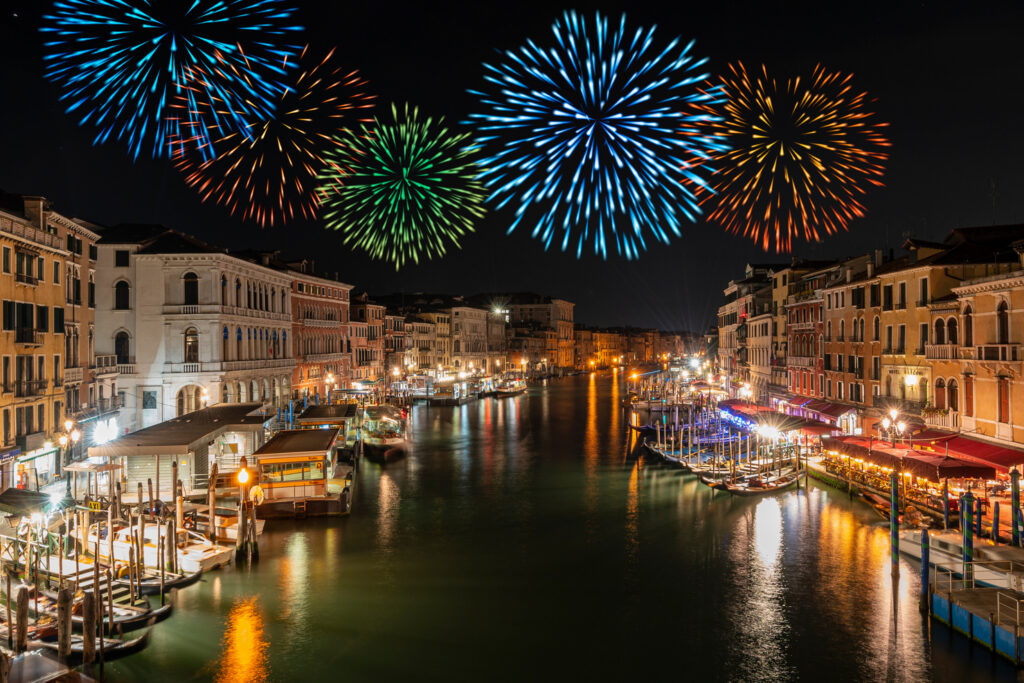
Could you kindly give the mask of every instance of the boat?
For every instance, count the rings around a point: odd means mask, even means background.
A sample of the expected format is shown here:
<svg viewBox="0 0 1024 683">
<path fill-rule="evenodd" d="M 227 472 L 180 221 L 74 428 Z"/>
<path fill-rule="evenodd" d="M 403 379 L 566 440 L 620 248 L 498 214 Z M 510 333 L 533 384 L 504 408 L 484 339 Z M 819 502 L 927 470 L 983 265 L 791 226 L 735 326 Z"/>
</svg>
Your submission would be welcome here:
<svg viewBox="0 0 1024 683">
<path fill-rule="evenodd" d="M 216 525 L 216 540 L 220 542 L 234 543 L 237 539 L 238 519 L 237 511 L 227 508 L 217 507 L 214 513 Z M 209 538 L 208 506 L 199 504 L 192 504 L 191 509 L 185 511 L 183 526 L 187 529 L 196 531 L 205 538 Z M 249 521 L 255 525 L 256 537 L 262 535 L 267 520 L 257 518 Z"/>
<path fill-rule="evenodd" d="M 148 643 L 150 630 L 146 630 L 142 635 L 130 640 L 122 640 L 109 637 L 102 637 L 102 648 L 104 661 L 119 659 L 138 652 L 144 649 Z M 66 663 L 71 666 L 77 666 L 83 663 L 84 639 L 80 634 L 70 634 L 70 651 Z M 56 656 L 59 644 L 55 641 L 43 641 L 29 640 L 28 647 L 34 649 L 41 649 Z M 95 652 L 98 660 L 101 646 L 100 638 L 96 637 Z"/>
<path fill-rule="evenodd" d="M 176 565 L 184 575 L 211 570 L 230 563 L 234 553 L 234 548 L 212 543 L 196 532 L 188 529 L 178 528 L 176 534 Z M 88 528 L 87 537 L 89 547 L 94 548 L 99 538 L 100 559 L 110 564 L 125 563 L 129 562 L 132 530 L 123 522 L 115 522 L 113 541 L 113 563 L 109 555 L 111 542 L 107 537 L 108 531 L 106 521 L 93 524 Z M 142 564 L 148 568 L 159 569 L 159 544 L 164 542 L 167 530 L 163 524 L 151 522 L 145 524 L 145 537 L 143 541 Z"/>
<path fill-rule="evenodd" d="M 781 475 L 764 476 L 758 475 L 746 475 L 733 482 L 724 482 L 718 487 L 735 495 L 744 496 L 750 496 L 767 494 L 789 489 L 797 485 L 800 480 L 805 474 L 792 471 L 784 471 Z"/>
<path fill-rule="evenodd" d="M 112 607 L 106 605 L 102 611 L 103 624 L 110 622 L 109 613 L 113 612 L 113 627 L 121 633 L 128 632 L 152 625 L 164 620 L 170 616 L 173 610 L 173 604 L 169 602 L 161 606 L 154 608 L 147 605 L 131 606 L 115 602 Z M 72 606 L 72 626 L 80 632 L 84 626 L 84 620 L 81 615 L 81 598 L 77 596 Z M 48 590 L 40 590 L 40 597 L 45 600 L 46 611 L 57 612 L 57 594 Z M 30 600 L 30 608 L 35 604 Z"/>
<path fill-rule="evenodd" d="M 375 405 L 364 408 L 364 419 L 361 429 L 363 453 L 369 460 L 379 463 L 386 463 L 404 456 L 407 445 L 407 415 L 405 411 L 389 405 Z"/>
<path fill-rule="evenodd" d="M 179 590 L 197 583 L 204 573 L 200 570 L 195 572 L 183 574 L 172 572 L 165 572 L 163 579 L 163 594 L 169 593 L 173 589 Z M 159 570 L 147 569 L 143 573 L 135 587 L 140 595 L 153 596 L 161 594 L 161 579 Z M 116 587 L 129 587 L 129 581 L 127 576 L 113 580 Z"/>
<path fill-rule="evenodd" d="M 498 383 L 493 393 L 494 397 L 499 398 L 504 398 L 516 396 L 523 393 L 528 389 L 525 380 L 519 379 L 511 379 L 509 380 L 503 380 Z"/>
</svg>

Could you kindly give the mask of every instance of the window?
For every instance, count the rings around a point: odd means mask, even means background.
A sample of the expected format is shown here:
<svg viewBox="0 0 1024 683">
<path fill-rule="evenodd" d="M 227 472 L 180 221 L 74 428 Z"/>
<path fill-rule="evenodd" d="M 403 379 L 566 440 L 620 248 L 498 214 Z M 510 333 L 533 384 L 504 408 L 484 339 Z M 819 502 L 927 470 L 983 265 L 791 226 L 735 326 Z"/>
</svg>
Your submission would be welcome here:
<svg viewBox="0 0 1024 683">
<path fill-rule="evenodd" d="M 973 346 L 973 321 L 972 310 L 970 306 L 967 306 L 964 311 L 963 316 L 963 346 Z"/>
<path fill-rule="evenodd" d="M 898 307 L 902 309 L 906 307 L 907 301 L 907 289 L 906 282 L 899 282 L 899 292 Z"/>
<path fill-rule="evenodd" d="M 893 345 L 893 330 L 891 325 L 887 325 L 886 330 L 885 351 L 891 353 Z"/>
<path fill-rule="evenodd" d="M 53 263 L 53 283 L 60 285 L 61 266 L 60 262 L 55 260 Z"/>
<path fill-rule="evenodd" d="M 198 305 L 199 301 L 198 284 L 198 278 L 196 274 L 192 272 L 188 272 L 184 276 L 183 280 L 184 284 L 184 305 Z"/>
<path fill-rule="evenodd" d="M 941 378 L 936 380 L 934 389 L 935 397 L 935 407 L 941 410 L 946 408 L 946 388 L 945 381 Z"/>
<path fill-rule="evenodd" d="M 11 273 L 11 249 L 8 247 L 3 247 L 2 252 L 2 269 L 4 273 Z"/>
<path fill-rule="evenodd" d="M 88 302 L 88 307 L 95 308 L 95 283 L 91 275 L 88 284 L 87 292 Z"/>
<path fill-rule="evenodd" d="M 1005 300 L 1000 302 L 997 308 L 997 343 L 1002 344 L 1009 344 L 1009 329 L 1008 306 Z"/>
<path fill-rule="evenodd" d="M 130 287 L 128 282 L 122 280 L 115 283 L 115 302 L 114 306 L 115 310 L 128 310 L 130 307 Z"/>
<path fill-rule="evenodd" d="M 36 306 L 36 312 L 37 330 L 43 332 L 49 332 L 49 310 L 47 306 Z"/>
<path fill-rule="evenodd" d="M 89 255 L 89 259 L 94 261 L 97 260 L 98 254 L 98 250 L 96 245 L 89 245 L 88 253 Z"/>
<path fill-rule="evenodd" d="M 928 334 L 930 326 L 926 323 L 921 323 L 920 325 L 919 338 L 919 352 L 923 353 L 925 345 L 928 343 Z"/>
<path fill-rule="evenodd" d="M 876 356 L 872 356 L 872 379 L 876 381 L 880 379 L 881 375 L 880 370 L 880 357 Z"/>
<path fill-rule="evenodd" d="M 226 277 L 222 276 L 221 283 L 221 305 L 227 305 L 227 281 Z"/>
<path fill-rule="evenodd" d="M 964 375 L 964 398 L 963 413 L 969 417 L 973 416 L 974 384 L 973 375 Z"/>
<path fill-rule="evenodd" d="M 1010 419 L 1010 411 L 1009 378 L 1001 376 L 997 377 L 998 393 L 998 421 L 1001 423 L 1009 423 Z"/>
<path fill-rule="evenodd" d="M 921 306 L 926 305 L 929 301 L 929 281 L 926 276 L 919 281 L 919 298 L 918 305 Z"/>
<path fill-rule="evenodd" d="M 64 309 L 59 307 L 54 307 L 53 312 L 53 329 L 55 333 L 59 334 L 64 332 Z"/>
<path fill-rule="evenodd" d="M 39 257 L 36 261 L 36 276 L 39 282 L 45 282 L 45 262 L 43 258 Z"/>
<path fill-rule="evenodd" d="M 958 325 L 955 317 L 949 317 L 947 324 L 947 343 L 953 345 L 958 344 Z"/>
<path fill-rule="evenodd" d="M 115 250 L 115 267 L 129 267 L 130 263 L 130 252 L 127 250 Z"/>
<path fill-rule="evenodd" d="M 55 381 L 61 377 L 61 359 L 60 355 L 53 355 L 53 377 Z"/>
<path fill-rule="evenodd" d="M 189 327 L 184 334 L 184 363 L 199 363 L 198 333 L 196 328 Z"/>
<path fill-rule="evenodd" d="M 878 316 L 875 316 L 873 320 L 873 341 L 880 341 L 880 320 Z"/>
<path fill-rule="evenodd" d="M 947 385 L 947 401 L 950 412 L 958 412 L 960 408 L 958 400 L 959 399 L 958 390 L 958 382 L 954 379 L 950 379 Z"/>
<path fill-rule="evenodd" d="M 940 318 L 935 320 L 934 327 L 935 327 L 934 342 L 936 344 L 945 344 L 945 321 Z"/>
<path fill-rule="evenodd" d="M 115 352 L 118 364 L 131 364 L 130 339 L 128 333 L 124 331 L 120 331 L 115 336 L 114 342 Z"/>
<path fill-rule="evenodd" d="M 905 350 L 906 334 L 906 325 L 902 324 L 898 328 L 898 343 L 897 352 L 902 354 Z"/>
</svg>

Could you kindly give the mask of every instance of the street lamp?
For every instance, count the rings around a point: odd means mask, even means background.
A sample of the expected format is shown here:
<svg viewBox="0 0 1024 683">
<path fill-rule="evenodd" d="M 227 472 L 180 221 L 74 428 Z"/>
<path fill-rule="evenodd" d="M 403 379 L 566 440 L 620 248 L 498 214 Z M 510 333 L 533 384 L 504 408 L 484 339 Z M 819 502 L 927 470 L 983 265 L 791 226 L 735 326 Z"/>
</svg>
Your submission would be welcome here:
<svg viewBox="0 0 1024 683">
<path fill-rule="evenodd" d="M 898 415 L 897 410 L 893 410 L 889 412 L 892 418 L 888 417 L 883 418 L 882 422 L 883 432 L 888 434 L 891 438 L 891 447 L 895 448 L 897 435 L 902 437 L 907 425 L 902 421 L 898 421 L 895 419 Z"/>
</svg>

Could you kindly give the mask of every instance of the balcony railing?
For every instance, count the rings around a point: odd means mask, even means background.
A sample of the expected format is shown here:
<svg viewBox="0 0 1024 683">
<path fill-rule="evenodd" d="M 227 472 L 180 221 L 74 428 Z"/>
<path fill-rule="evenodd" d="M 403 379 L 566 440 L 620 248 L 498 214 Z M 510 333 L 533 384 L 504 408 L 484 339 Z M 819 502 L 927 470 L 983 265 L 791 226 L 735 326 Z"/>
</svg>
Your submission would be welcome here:
<svg viewBox="0 0 1024 683">
<path fill-rule="evenodd" d="M 16 273 L 15 278 L 16 282 L 21 284 L 34 285 L 38 284 L 38 280 L 35 276 L 25 273 Z"/>
<path fill-rule="evenodd" d="M 949 430 L 959 430 L 960 421 L 958 412 L 950 411 L 945 414 L 933 414 L 925 417 L 925 423 L 929 426 L 941 428 Z"/>
<path fill-rule="evenodd" d="M 945 360 L 955 360 L 959 358 L 959 347 L 951 344 L 925 344 L 924 353 L 926 359 Z"/>
<path fill-rule="evenodd" d="M 65 383 L 70 384 L 81 383 L 83 376 L 83 368 L 79 367 L 66 367 L 63 372 L 63 378 Z"/>
<path fill-rule="evenodd" d="M 928 306 L 930 302 L 929 299 L 925 298 L 919 298 L 916 303 L 917 307 L 923 307 Z"/>
<path fill-rule="evenodd" d="M 121 363 L 119 362 L 117 366 L 118 373 L 121 375 L 133 375 L 137 374 L 136 366 L 134 362 L 126 363 Z"/>
<path fill-rule="evenodd" d="M 44 379 L 37 379 L 33 380 L 23 380 L 15 383 L 15 395 L 18 397 L 27 397 L 44 395 L 46 391 L 48 380 Z"/>
<path fill-rule="evenodd" d="M 923 402 L 888 396 L 876 395 L 872 397 L 872 407 L 887 411 L 895 407 L 900 413 L 911 414 L 920 414 L 924 404 Z"/>
<path fill-rule="evenodd" d="M 907 306 L 907 303 L 904 299 L 904 301 L 900 301 L 896 303 L 896 307 L 895 305 L 896 310 L 906 310 Z"/>
<path fill-rule="evenodd" d="M 342 323 L 338 320 L 332 320 L 309 318 L 305 318 L 300 321 L 305 326 L 327 328 L 340 327 Z"/>
<path fill-rule="evenodd" d="M 117 373 L 117 356 L 114 354 L 95 355 L 92 367 L 94 375 L 108 375 Z"/>
<path fill-rule="evenodd" d="M 95 399 L 90 403 L 81 405 L 74 413 L 75 418 L 78 419 L 100 415 L 117 410 L 122 407 L 121 404 L 120 396 L 114 396 L 109 398 L 103 398 Z"/>
<path fill-rule="evenodd" d="M 1021 362 L 1024 358 L 1024 353 L 1022 353 L 1022 346 L 1018 344 L 988 344 L 976 346 L 976 360 L 983 361 Z"/>
<path fill-rule="evenodd" d="M 42 333 L 34 329 L 26 328 L 17 328 L 15 331 L 15 343 L 30 345 L 41 345 L 43 341 Z"/>
<path fill-rule="evenodd" d="M 815 364 L 816 358 L 807 356 L 789 356 L 787 359 L 787 365 L 795 367 L 813 367 Z"/>
</svg>

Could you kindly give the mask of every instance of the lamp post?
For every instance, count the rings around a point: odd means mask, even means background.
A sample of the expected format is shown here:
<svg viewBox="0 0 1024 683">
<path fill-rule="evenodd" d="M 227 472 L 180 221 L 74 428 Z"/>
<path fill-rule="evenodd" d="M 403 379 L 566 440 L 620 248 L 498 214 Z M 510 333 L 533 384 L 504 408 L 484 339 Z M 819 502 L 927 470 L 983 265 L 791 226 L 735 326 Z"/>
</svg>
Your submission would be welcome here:
<svg viewBox="0 0 1024 683">
<path fill-rule="evenodd" d="M 895 449 L 897 436 L 902 437 L 906 428 L 906 424 L 902 421 L 898 420 L 899 412 L 895 409 L 891 409 L 888 416 L 882 419 L 883 432 L 889 435 L 891 439 L 891 446 Z"/>
</svg>

